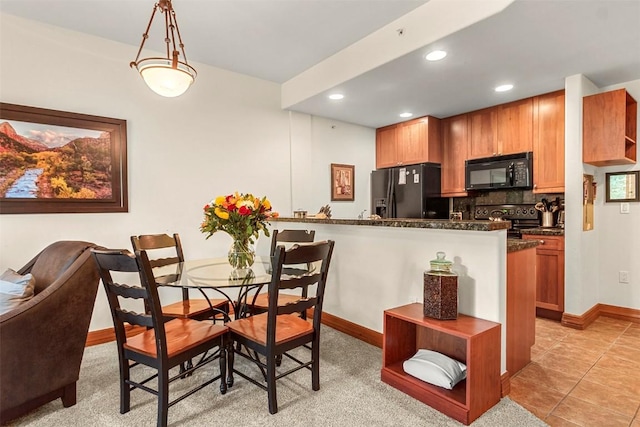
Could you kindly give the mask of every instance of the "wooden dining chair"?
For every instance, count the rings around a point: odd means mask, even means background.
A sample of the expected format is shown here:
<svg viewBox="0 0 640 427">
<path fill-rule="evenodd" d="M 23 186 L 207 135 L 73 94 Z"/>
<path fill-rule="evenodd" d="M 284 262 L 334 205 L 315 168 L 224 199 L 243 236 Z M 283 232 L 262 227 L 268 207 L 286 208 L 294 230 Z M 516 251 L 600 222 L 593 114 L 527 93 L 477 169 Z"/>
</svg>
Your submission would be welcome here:
<svg viewBox="0 0 640 427">
<path fill-rule="evenodd" d="M 184 257 L 181 242 L 178 234 L 176 233 L 171 236 L 164 234 L 160 234 L 131 236 L 131 240 L 134 251 L 144 250 L 148 253 L 153 252 L 157 257 L 150 260 L 151 268 L 162 267 L 169 265 L 176 264 L 184 261 Z M 167 316 L 179 318 L 191 318 L 201 320 L 212 317 L 213 314 L 212 309 L 219 309 L 228 313 L 230 308 L 229 302 L 225 299 L 203 298 L 198 299 L 190 298 L 188 288 L 182 288 L 182 300 L 162 307 L 163 314 Z M 155 277 L 157 282 L 162 283 L 166 280 L 172 280 L 165 276 L 161 277 Z"/>
<path fill-rule="evenodd" d="M 277 411 L 276 381 L 292 373 L 304 368 L 311 370 L 312 390 L 319 390 L 320 386 L 319 369 L 321 316 L 326 282 L 330 261 L 334 245 L 334 241 L 324 241 L 302 246 L 295 245 L 288 250 L 283 246 L 277 246 L 275 250 L 272 275 L 268 290 L 269 304 L 267 312 L 243 318 L 227 323 L 232 340 L 238 345 L 236 354 L 253 362 L 265 373 L 266 385 L 234 367 L 234 351 L 229 351 L 229 384 L 233 384 L 233 374 L 236 374 L 267 391 L 269 412 L 274 415 Z M 281 290 L 300 289 L 314 284 L 318 285 L 312 294 L 293 303 L 280 305 L 278 300 Z M 277 358 L 283 356 L 292 361 L 294 366 L 284 372 L 277 373 Z M 302 264 L 318 262 L 321 266 L 310 273 L 305 269 L 297 270 L 303 274 L 294 274 L 291 267 Z M 303 352 L 310 358 L 293 356 L 288 353 L 292 350 L 310 344 L 311 352 Z M 302 319 L 297 313 L 313 308 L 312 322 Z M 264 355 L 265 362 L 255 355 Z M 247 354 L 243 348 L 256 354 Z M 284 360 L 280 370 L 284 370 Z"/>
<path fill-rule="evenodd" d="M 283 231 L 273 230 L 272 235 L 270 253 L 272 260 L 275 254 L 276 248 L 278 244 L 287 243 L 310 243 L 314 241 L 315 234 L 315 230 L 281 230 Z M 257 293 L 249 305 L 249 312 L 255 314 L 267 311 L 269 300 L 268 293 Z M 304 287 L 300 292 L 301 296 L 297 295 L 280 293 L 278 303 L 282 305 L 295 302 L 301 297 L 306 297 L 308 292 L 308 287 Z M 306 311 L 301 317 L 306 318 Z"/>
<path fill-rule="evenodd" d="M 183 318 L 166 318 L 163 313 L 157 291 L 157 284 L 154 279 L 151 264 L 145 251 L 136 251 L 135 255 L 125 250 L 103 250 L 93 249 L 92 254 L 96 262 L 107 296 L 115 329 L 120 371 L 120 413 L 127 413 L 130 409 L 130 395 L 132 390 L 141 389 L 157 396 L 157 426 L 167 426 L 168 408 L 184 398 L 220 379 L 220 391 L 223 395 L 227 389 L 226 378 L 228 338 L 228 327 L 212 322 Z M 190 376 L 194 371 L 218 359 L 220 374 L 210 376 L 207 380 L 173 400 L 169 402 L 169 383 Z M 194 359 L 199 359 L 187 372 L 182 371 L 171 378 L 169 370 L 177 366 L 183 366 L 185 362 Z M 128 273 L 127 278 L 132 275 L 136 276 L 135 284 L 116 283 L 112 277 L 111 272 L 117 272 L 119 278 Z M 129 325 L 147 328 L 141 333 L 128 338 L 125 329 Z M 127 309 L 121 307 L 121 298 L 141 301 L 139 313 L 132 308 L 132 302 L 127 301 Z M 132 368 L 140 364 L 155 369 L 155 374 L 149 376 Z M 157 377 L 157 388 L 153 389 L 146 384 Z M 132 380 L 132 370 L 138 376 L 145 378 L 140 380 Z"/>
</svg>

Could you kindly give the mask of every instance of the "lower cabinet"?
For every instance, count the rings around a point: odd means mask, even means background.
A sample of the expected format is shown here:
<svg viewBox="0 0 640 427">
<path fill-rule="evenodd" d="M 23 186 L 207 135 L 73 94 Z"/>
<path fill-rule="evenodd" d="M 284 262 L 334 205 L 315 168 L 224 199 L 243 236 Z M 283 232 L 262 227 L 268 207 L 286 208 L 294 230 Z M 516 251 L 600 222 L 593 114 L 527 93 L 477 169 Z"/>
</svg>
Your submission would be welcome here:
<svg viewBox="0 0 640 427">
<path fill-rule="evenodd" d="M 414 303 L 384 311 L 384 316 L 382 381 L 411 396 L 466 425 L 471 423 L 500 400 L 501 388 L 500 362 L 501 358 L 501 324 L 460 314 L 456 320 L 438 320 L 423 316 L 423 303 Z M 420 380 L 404 372 L 402 363 L 413 356 L 420 349 L 427 349 L 439 352 L 467 364 L 467 378 L 459 383 L 451 390 L 439 387 Z"/>
<path fill-rule="evenodd" d="M 531 359 L 531 348 L 535 343 L 536 292 L 536 247 L 522 250 L 507 253 L 507 299 L 506 314 L 507 318 L 506 325 L 506 365 L 508 373 L 512 377 L 529 363 Z"/>
<path fill-rule="evenodd" d="M 564 262 L 564 236 L 555 236 L 523 235 L 523 239 L 533 239 L 543 241 L 536 249 L 536 312 L 539 317 L 544 317 L 556 320 L 560 320 L 564 309 L 564 273 L 565 269 Z"/>
</svg>

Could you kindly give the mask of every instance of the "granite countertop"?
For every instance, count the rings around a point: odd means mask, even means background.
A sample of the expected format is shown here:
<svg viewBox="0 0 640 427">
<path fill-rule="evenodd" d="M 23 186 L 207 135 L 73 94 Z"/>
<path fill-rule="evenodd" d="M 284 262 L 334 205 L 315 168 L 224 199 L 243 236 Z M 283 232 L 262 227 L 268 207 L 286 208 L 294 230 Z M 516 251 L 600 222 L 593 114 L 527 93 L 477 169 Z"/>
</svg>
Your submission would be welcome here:
<svg viewBox="0 0 640 427">
<path fill-rule="evenodd" d="M 521 229 L 521 233 L 524 235 L 531 235 L 552 236 L 564 236 L 564 228 L 552 227 L 537 227 L 535 228 Z"/>
<path fill-rule="evenodd" d="M 517 239 L 507 238 L 507 252 L 513 252 L 536 247 L 541 244 L 541 240 L 529 240 Z"/>
<path fill-rule="evenodd" d="M 314 223 L 343 225 L 392 227 L 407 228 L 439 229 L 456 230 L 485 231 L 493 231 L 497 230 L 508 229 L 511 225 L 510 221 L 485 221 L 455 220 L 457 221 L 445 220 L 413 219 L 382 219 L 378 220 L 372 219 L 337 219 L 295 218 L 280 217 L 276 218 L 272 218 L 268 221 L 281 222 Z"/>
</svg>

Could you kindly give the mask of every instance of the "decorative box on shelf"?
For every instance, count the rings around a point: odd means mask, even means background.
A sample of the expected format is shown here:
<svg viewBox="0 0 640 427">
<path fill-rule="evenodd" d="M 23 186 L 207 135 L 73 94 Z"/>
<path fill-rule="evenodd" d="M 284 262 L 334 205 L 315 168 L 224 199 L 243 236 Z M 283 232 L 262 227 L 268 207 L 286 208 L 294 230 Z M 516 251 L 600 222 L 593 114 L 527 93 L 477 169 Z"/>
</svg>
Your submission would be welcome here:
<svg viewBox="0 0 640 427">
<path fill-rule="evenodd" d="M 431 269 L 424 273 L 424 315 L 430 317 L 441 320 L 449 320 L 456 319 L 458 314 L 457 309 L 457 302 L 458 298 L 457 291 L 458 286 L 456 274 L 452 272 L 452 265 L 451 261 L 445 260 L 445 252 L 437 252 L 437 259 L 430 261 Z"/>
</svg>

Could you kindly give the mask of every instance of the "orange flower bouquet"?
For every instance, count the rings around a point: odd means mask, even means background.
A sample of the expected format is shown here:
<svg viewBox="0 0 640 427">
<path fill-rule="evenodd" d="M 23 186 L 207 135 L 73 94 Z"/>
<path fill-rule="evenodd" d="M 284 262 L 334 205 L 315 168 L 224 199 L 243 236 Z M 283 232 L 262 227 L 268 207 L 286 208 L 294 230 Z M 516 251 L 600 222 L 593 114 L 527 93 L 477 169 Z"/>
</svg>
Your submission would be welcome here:
<svg viewBox="0 0 640 427">
<path fill-rule="evenodd" d="M 253 246 L 261 230 L 266 237 L 270 236 L 267 226 L 269 219 L 278 216 L 278 212 L 273 212 L 270 201 L 265 197 L 257 198 L 253 194 L 236 193 L 217 197 L 204 207 L 204 219 L 200 226 L 200 231 L 206 234 L 207 239 L 218 231 L 224 231 L 232 237 L 233 243 L 229 252 L 229 262 L 236 269 L 248 268 L 253 264 L 255 257 Z"/>
</svg>

